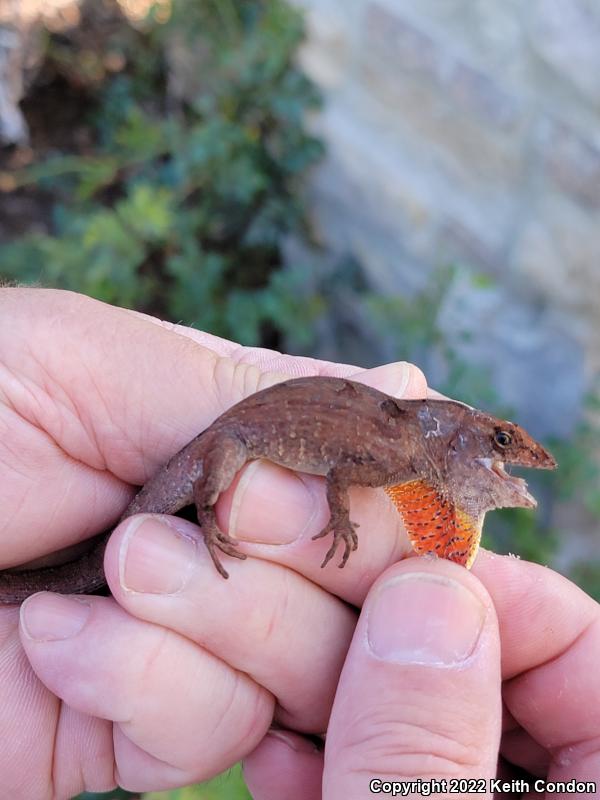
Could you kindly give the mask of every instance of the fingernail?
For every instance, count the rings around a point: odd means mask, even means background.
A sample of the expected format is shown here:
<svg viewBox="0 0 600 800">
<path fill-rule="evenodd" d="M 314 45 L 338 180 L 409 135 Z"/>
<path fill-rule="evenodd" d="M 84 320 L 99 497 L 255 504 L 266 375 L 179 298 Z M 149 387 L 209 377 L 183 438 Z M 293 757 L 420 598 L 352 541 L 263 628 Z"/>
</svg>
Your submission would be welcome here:
<svg viewBox="0 0 600 800">
<path fill-rule="evenodd" d="M 120 585 L 127 591 L 140 592 L 151 594 L 174 594 L 182 590 L 187 583 L 195 565 L 197 556 L 195 539 L 177 528 L 175 524 L 162 518 L 147 516 L 132 520 L 123 538 L 119 556 Z"/>
<path fill-rule="evenodd" d="M 48 641 L 65 640 L 78 634 L 86 624 L 91 608 L 89 602 L 83 598 L 66 596 L 43 592 L 28 598 L 21 606 L 20 613 L 22 629 L 29 638 L 35 641 Z"/>
<path fill-rule="evenodd" d="M 474 652 L 483 626 L 487 610 L 478 597 L 458 582 L 449 578 L 428 573 L 411 573 L 393 578 L 380 588 L 368 613 L 367 634 L 369 647 L 374 655 L 384 660 L 405 664 L 419 664 L 433 666 L 449 666 L 461 664 Z"/>
<path fill-rule="evenodd" d="M 239 540 L 253 543 L 286 544 L 296 540 L 310 524 L 318 509 L 318 502 L 309 485 L 295 474 L 270 462 L 259 460 L 250 463 L 243 472 L 235 488 L 230 512 L 228 529 L 229 535 Z"/>
</svg>

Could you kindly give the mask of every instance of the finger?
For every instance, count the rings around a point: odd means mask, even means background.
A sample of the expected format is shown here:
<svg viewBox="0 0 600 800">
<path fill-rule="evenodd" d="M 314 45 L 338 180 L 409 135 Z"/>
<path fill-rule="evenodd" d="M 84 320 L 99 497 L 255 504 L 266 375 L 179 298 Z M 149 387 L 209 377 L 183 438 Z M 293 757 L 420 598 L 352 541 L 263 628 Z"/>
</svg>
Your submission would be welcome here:
<svg viewBox="0 0 600 800">
<path fill-rule="evenodd" d="M 114 755 L 118 784 L 135 791 L 179 786 L 210 777 L 230 766 L 257 745 L 269 726 L 273 710 L 273 698 L 247 676 L 234 670 L 191 642 L 158 626 L 135 620 L 109 598 L 76 598 L 41 593 L 30 598 L 21 608 L 21 641 L 34 671 L 47 687 L 76 711 L 115 722 Z"/>
<path fill-rule="evenodd" d="M 600 736 L 600 674 L 589 666 L 600 660 L 600 606 L 576 586 L 563 577 L 544 567 L 519 560 L 480 553 L 475 568 L 494 600 L 498 615 L 503 644 L 503 672 L 506 678 L 504 694 L 505 702 L 513 717 L 542 748 L 550 751 L 553 760 L 549 775 L 558 780 L 597 780 L 600 775 L 600 757 L 596 746 Z"/>
<path fill-rule="evenodd" d="M 105 565 L 111 591 L 122 607 L 137 617 L 172 630 L 199 644 L 223 662 L 267 688 L 278 699 L 277 719 L 281 725 L 302 731 L 319 732 L 325 731 L 339 675 L 356 622 L 356 614 L 346 604 L 298 574 L 280 565 L 253 558 L 240 562 L 231 558 L 229 581 L 225 581 L 216 572 L 196 526 L 181 519 L 141 515 L 121 523 L 108 544 Z"/>
<path fill-rule="evenodd" d="M 413 779 L 484 779 L 495 775 L 501 726 L 501 696 L 499 638 L 493 605 L 481 584 L 468 572 L 445 560 L 411 559 L 392 567 L 378 580 L 367 597 L 340 680 L 327 737 L 322 795 L 328 799 L 368 796 L 370 779 L 406 781 Z M 477 786 L 485 792 L 460 792 L 461 797 L 489 796 L 487 783 Z M 451 788 L 441 789 L 440 797 L 453 797 Z"/>
<path fill-rule="evenodd" d="M 261 742 L 258 746 L 244 761 L 244 776 L 246 784 L 254 800 L 322 800 L 321 787 L 323 764 L 323 754 L 312 742 L 288 731 L 272 730 Z"/>
<path fill-rule="evenodd" d="M 287 565 L 353 604 L 360 605 L 373 580 L 386 566 L 413 552 L 400 517 L 392 503 L 382 490 L 352 487 L 349 492 L 351 517 L 358 525 L 359 547 L 343 570 L 338 569 L 335 559 L 323 570 L 320 566 L 331 543 L 326 540 L 315 542 L 312 538 L 321 531 L 330 517 L 323 479 L 287 470 L 269 462 L 261 460 L 253 462 L 240 472 L 230 488 L 222 495 L 217 504 L 217 514 L 220 527 L 242 543 L 244 552 Z M 424 397 L 426 384 L 421 372 L 403 363 L 383 366 L 357 374 L 353 378 L 393 395 L 407 397 Z M 370 530 L 376 530 L 378 535 L 368 535 Z"/>
<path fill-rule="evenodd" d="M 112 732 L 108 723 L 81 714 L 61 704 L 35 676 L 19 642 L 18 610 L 14 608 L 0 609 L 0 730 L 5 731 L 0 750 L 0 767 L 2 797 L 50 800 L 54 797 L 71 797 L 86 789 L 92 791 L 107 791 L 115 787 L 112 751 Z M 110 759 L 104 757 L 110 752 Z"/>
</svg>

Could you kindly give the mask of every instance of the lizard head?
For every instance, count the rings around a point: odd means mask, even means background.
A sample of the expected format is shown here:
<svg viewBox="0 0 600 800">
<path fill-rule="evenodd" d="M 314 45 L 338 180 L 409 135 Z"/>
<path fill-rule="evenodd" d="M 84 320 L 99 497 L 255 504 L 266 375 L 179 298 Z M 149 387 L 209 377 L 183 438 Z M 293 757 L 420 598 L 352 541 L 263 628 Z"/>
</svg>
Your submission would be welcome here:
<svg viewBox="0 0 600 800">
<path fill-rule="evenodd" d="M 536 507 L 536 500 L 528 491 L 526 481 L 508 474 L 504 469 L 505 465 L 510 465 L 553 470 L 557 465 L 552 455 L 520 426 L 470 408 L 465 414 L 450 444 L 449 461 L 450 472 L 456 484 L 460 480 L 467 505 L 482 511 L 505 507 Z"/>
<path fill-rule="evenodd" d="M 523 479 L 512 476 L 504 468 L 505 464 L 528 467 L 551 469 L 556 468 L 556 462 L 550 453 L 517 424 L 499 419 L 454 401 L 433 400 L 423 402 L 417 413 L 419 441 L 429 466 L 429 474 L 387 487 L 386 491 L 400 512 L 414 550 L 419 554 L 430 553 L 470 567 L 477 553 L 485 513 L 496 508 L 511 507 L 533 508 L 537 504 Z"/>
</svg>

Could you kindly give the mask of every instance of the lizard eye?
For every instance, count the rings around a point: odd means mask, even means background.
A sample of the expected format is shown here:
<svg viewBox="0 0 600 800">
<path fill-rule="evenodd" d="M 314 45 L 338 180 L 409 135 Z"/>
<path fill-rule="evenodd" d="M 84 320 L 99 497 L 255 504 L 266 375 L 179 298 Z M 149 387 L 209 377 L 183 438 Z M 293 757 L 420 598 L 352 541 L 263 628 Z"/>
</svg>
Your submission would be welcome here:
<svg viewBox="0 0 600 800">
<path fill-rule="evenodd" d="M 497 445 L 502 448 L 508 447 L 512 442 L 512 438 L 511 434 L 506 431 L 500 430 L 495 433 L 494 440 Z"/>
</svg>

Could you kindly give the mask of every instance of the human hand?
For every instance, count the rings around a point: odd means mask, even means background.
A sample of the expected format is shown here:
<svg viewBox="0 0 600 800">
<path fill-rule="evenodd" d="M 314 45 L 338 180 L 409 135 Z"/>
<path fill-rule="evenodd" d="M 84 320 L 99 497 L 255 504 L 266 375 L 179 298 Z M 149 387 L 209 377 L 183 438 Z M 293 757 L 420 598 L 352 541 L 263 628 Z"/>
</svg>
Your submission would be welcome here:
<svg viewBox="0 0 600 800">
<path fill-rule="evenodd" d="M 330 800 L 392 795 L 381 784 L 395 781 L 397 796 L 424 797 L 431 780 L 446 781 L 437 785 L 436 798 L 467 797 L 525 797 L 542 796 L 566 798 L 574 793 L 549 785 L 564 782 L 593 783 L 586 796 L 596 796 L 600 783 L 600 677 L 596 666 L 600 657 L 600 606 L 565 578 L 542 566 L 480 551 L 471 573 L 447 561 L 410 558 L 389 568 L 368 593 L 341 676 L 329 724 L 324 754 L 296 733 L 272 731 L 245 761 L 245 775 L 254 800 Z"/>
<path fill-rule="evenodd" d="M 357 598 L 385 566 L 409 549 L 389 502 L 363 490 L 353 494 L 353 515 L 368 529 L 384 516 L 387 535 L 363 546 L 355 568 L 318 570 L 327 543 L 310 542 L 327 512 L 322 482 L 262 464 L 249 466 L 218 505 L 221 524 L 242 534 L 249 528 L 266 542 L 246 545 L 249 561 L 231 564 L 232 580 L 226 583 L 216 574 L 203 547 L 191 547 L 176 531 L 194 529 L 189 522 L 140 517 L 121 524 L 107 551 L 107 577 L 120 606 L 111 598 L 62 598 L 41 593 L 23 605 L 20 630 L 17 608 L 0 608 L 0 773 L 6 797 L 61 800 L 82 790 L 103 791 L 118 783 L 137 790 L 183 785 L 210 776 L 232 764 L 260 742 L 273 718 L 289 729 L 312 732 L 324 730 L 355 619 L 354 613 L 331 592 L 354 583 Z M 396 395 L 423 396 L 426 384 L 418 370 L 398 365 L 362 373 L 347 365 L 333 365 L 250 349 L 60 291 L 0 289 L 0 456 L 4 467 L 0 495 L 4 515 L 1 566 L 7 568 L 70 546 L 109 526 L 120 514 L 137 486 L 227 407 L 248 394 L 285 377 L 304 374 L 350 375 Z M 165 595 L 164 581 L 180 575 L 193 579 L 173 595 Z M 273 547 L 273 523 L 278 518 L 277 534 L 297 540 Z M 326 574 L 326 592 L 316 584 Z"/>
</svg>

